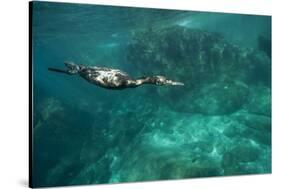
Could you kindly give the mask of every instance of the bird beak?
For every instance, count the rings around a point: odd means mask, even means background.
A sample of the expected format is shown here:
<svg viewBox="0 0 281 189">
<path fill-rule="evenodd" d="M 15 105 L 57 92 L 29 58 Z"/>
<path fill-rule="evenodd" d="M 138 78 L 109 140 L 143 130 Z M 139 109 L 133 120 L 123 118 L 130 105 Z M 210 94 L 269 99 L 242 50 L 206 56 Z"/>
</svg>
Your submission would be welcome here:
<svg viewBox="0 0 281 189">
<path fill-rule="evenodd" d="M 180 82 L 173 81 L 171 80 L 167 80 L 166 84 L 168 85 L 179 86 L 184 86 L 184 83 Z"/>
</svg>

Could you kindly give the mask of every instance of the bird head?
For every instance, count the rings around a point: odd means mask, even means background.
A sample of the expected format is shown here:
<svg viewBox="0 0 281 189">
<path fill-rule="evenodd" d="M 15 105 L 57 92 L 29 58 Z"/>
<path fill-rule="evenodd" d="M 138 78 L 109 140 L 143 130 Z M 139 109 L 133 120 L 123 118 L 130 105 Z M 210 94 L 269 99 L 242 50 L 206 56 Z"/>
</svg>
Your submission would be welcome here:
<svg viewBox="0 0 281 189">
<path fill-rule="evenodd" d="M 156 76 L 154 77 L 155 81 L 155 84 L 158 85 L 176 85 L 183 86 L 184 84 L 185 83 L 170 80 L 163 76 Z"/>
</svg>

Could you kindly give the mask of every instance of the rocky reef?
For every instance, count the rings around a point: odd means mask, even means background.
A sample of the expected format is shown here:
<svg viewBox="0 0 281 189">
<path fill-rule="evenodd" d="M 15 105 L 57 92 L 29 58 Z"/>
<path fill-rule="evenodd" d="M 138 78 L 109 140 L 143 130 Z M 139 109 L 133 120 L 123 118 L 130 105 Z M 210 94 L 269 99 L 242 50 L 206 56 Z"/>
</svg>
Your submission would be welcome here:
<svg viewBox="0 0 281 189">
<path fill-rule="evenodd" d="M 162 74 L 185 83 L 185 87 L 169 89 L 171 88 L 158 89 L 159 96 L 168 101 L 171 108 L 180 111 L 192 113 L 201 113 L 211 115 L 220 115 L 234 112 L 240 109 L 249 100 L 250 88 L 255 85 L 261 85 L 266 87 L 266 91 L 270 90 L 271 80 L 271 63 L 270 56 L 264 51 L 258 50 L 267 47 L 259 45 L 257 48 L 244 48 L 227 42 L 222 35 L 205 31 L 178 26 L 171 27 L 153 30 L 153 29 L 136 32 L 128 46 L 128 51 L 127 56 L 128 62 L 134 65 L 136 69 L 140 70 L 140 74 Z M 264 99 L 263 103 L 270 103 L 270 95 L 268 99 Z"/>
<path fill-rule="evenodd" d="M 80 97 L 77 99 L 94 99 L 80 103 L 69 104 L 54 97 L 47 96 L 37 103 L 34 124 L 34 180 L 36 186 L 52 186 L 127 182 L 170 179 L 250 174 L 271 173 L 271 58 L 265 48 L 268 44 L 261 41 L 259 45 L 251 49 L 238 46 L 230 43 L 220 34 L 177 26 L 173 27 L 135 31 L 126 48 L 128 64 L 138 71 L 139 76 L 159 74 L 184 82 L 185 86 L 177 86 L 163 87 L 147 86 L 121 92 L 112 91 L 106 92 L 89 88 L 88 91 L 95 90 L 96 99 L 85 94 L 85 98 Z"/>
</svg>

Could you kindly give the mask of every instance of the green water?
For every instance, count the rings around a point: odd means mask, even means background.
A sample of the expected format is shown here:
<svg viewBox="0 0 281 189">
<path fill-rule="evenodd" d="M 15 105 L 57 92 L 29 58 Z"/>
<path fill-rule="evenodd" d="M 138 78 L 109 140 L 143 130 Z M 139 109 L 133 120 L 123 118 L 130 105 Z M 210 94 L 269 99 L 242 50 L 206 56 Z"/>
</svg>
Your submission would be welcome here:
<svg viewBox="0 0 281 189">
<path fill-rule="evenodd" d="M 41 2 L 33 2 L 33 33 L 33 146 L 32 183 L 34 187 L 72 185 L 128 182 L 219 176 L 271 173 L 271 17 L 263 16 L 149 9 Z M 87 82 L 77 75 L 71 76 L 48 71 L 48 67 L 64 68 L 64 61 L 72 61 L 78 64 L 113 67 L 124 70 L 134 78 L 151 75 L 164 75 L 172 79 L 183 82 L 185 86 L 159 86 L 147 85 L 132 89 L 116 90 L 103 89 Z"/>
</svg>

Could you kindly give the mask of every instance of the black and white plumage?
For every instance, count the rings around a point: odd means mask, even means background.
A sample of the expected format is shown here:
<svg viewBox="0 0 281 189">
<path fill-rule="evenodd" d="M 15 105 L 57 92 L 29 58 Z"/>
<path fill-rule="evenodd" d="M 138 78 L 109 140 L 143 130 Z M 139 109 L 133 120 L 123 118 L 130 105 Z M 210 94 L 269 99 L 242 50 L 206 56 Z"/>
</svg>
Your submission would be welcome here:
<svg viewBox="0 0 281 189">
<path fill-rule="evenodd" d="M 67 70 L 63 70 L 55 68 L 49 68 L 50 71 L 53 71 L 70 75 L 78 74 L 83 78 L 89 82 L 98 86 L 109 89 L 117 89 L 134 88 L 144 84 L 163 85 L 184 85 L 183 83 L 170 80 L 167 79 L 163 76 L 155 76 L 143 77 L 135 79 L 134 79 L 127 74 L 127 73 L 120 70 L 106 67 L 86 66 L 82 65 L 78 65 L 71 62 L 66 62 L 65 65 L 68 69 Z"/>
</svg>

